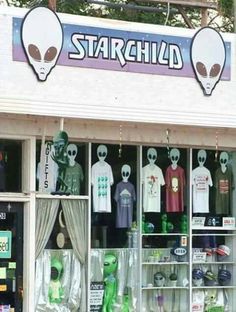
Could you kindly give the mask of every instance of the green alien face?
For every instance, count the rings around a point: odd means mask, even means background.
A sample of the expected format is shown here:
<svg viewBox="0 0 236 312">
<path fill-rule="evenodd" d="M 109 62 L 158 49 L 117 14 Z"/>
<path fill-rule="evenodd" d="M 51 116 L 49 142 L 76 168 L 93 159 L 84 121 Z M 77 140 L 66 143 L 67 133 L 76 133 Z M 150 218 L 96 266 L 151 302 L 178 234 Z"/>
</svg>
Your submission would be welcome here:
<svg viewBox="0 0 236 312">
<path fill-rule="evenodd" d="M 105 255 L 104 264 L 104 275 L 106 276 L 110 274 L 115 273 L 116 269 L 117 271 L 118 262 L 116 256 L 112 254 L 107 254 Z"/>
</svg>

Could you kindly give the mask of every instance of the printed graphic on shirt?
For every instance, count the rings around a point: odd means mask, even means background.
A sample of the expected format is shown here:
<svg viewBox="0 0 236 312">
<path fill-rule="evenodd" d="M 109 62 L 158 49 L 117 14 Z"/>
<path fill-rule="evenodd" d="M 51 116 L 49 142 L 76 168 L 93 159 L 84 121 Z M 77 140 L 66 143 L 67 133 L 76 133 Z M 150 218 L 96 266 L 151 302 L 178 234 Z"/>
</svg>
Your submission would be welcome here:
<svg viewBox="0 0 236 312">
<path fill-rule="evenodd" d="M 220 180 L 219 183 L 219 192 L 222 194 L 227 194 L 229 191 L 229 181 L 227 180 Z"/>
<path fill-rule="evenodd" d="M 158 177 L 153 175 L 147 177 L 148 182 L 147 182 L 149 187 L 148 190 L 148 195 L 152 197 L 157 197 L 158 193 Z"/>
<path fill-rule="evenodd" d="M 179 191 L 179 182 L 178 177 L 172 177 L 171 182 L 171 190 L 175 193 Z"/>
<path fill-rule="evenodd" d="M 199 192 L 206 192 L 208 188 L 208 176 L 204 175 L 198 175 L 195 177 L 195 181 L 196 191 Z"/>
<path fill-rule="evenodd" d="M 108 177 L 106 176 L 99 176 L 97 179 L 97 188 L 98 196 L 101 197 L 101 196 L 103 197 L 107 197 L 108 180 Z"/>
<path fill-rule="evenodd" d="M 131 196 L 130 192 L 126 189 L 124 189 L 120 194 L 120 203 L 121 207 L 126 208 L 127 208 L 127 209 L 131 207 Z"/>
</svg>

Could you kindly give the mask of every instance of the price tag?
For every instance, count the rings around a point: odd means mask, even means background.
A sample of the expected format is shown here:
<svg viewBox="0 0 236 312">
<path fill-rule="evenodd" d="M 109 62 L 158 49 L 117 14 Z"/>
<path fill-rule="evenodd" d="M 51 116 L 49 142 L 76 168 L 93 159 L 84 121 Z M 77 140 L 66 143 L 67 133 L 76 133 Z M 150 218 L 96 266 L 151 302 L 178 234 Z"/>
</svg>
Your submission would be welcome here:
<svg viewBox="0 0 236 312">
<path fill-rule="evenodd" d="M 0 285 L 0 292 L 4 292 L 7 291 L 7 285 Z"/>
<path fill-rule="evenodd" d="M 202 262 L 206 262 L 206 252 L 201 252 L 197 251 L 199 252 L 194 252 L 193 255 L 193 262 L 196 263 Z"/>
<path fill-rule="evenodd" d="M 192 220 L 192 226 L 195 227 L 204 227 L 205 221 L 205 217 L 193 217 Z"/>
<path fill-rule="evenodd" d="M 235 227 L 235 218 L 233 217 L 223 217 L 222 224 L 223 227 L 229 229 L 234 229 Z"/>
</svg>

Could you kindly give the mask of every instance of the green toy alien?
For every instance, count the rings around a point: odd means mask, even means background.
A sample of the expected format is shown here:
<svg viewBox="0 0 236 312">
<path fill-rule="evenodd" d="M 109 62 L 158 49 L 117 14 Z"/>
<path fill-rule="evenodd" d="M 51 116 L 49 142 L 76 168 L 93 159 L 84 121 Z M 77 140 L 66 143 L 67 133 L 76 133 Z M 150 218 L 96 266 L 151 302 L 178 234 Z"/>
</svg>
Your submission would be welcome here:
<svg viewBox="0 0 236 312">
<path fill-rule="evenodd" d="M 169 220 L 168 219 L 167 214 L 163 214 L 161 217 L 162 222 L 161 225 L 161 230 L 162 228 L 161 232 L 164 233 L 168 233 L 173 231 L 174 227 L 172 223 L 167 221 Z"/>
<path fill-rule="evenodd" d="M 181 217 L 180 227 L 181 229 L 181 233 L 187 234 L 188 232 L 188 219 L 187 215 L 183 214 Z"/>
<path fill-rule="evenodd" d="M 56 258 L 52 258 L 51 261 L 51 280 L 49 286 L 49 290 L 48 295 L 50 304 L 51 303 L 55 303 L 60 304 L 62 301 L 64 297 L 64 292 L 60 281 L 63 273 L 63 266 L 61 262 Z"/>
<path fill-rule="evenodd" d="M 115 303 L 117 294 L 117 280 L 115 275 L 118 265 L 117 257 L 113 254 L 107 254 L 105 255 L 104 264 L 104 280 L 105 286 L 103 302 L 102 312 L 112 312 L 113 310 L 113 304 Z"/>
</svg>

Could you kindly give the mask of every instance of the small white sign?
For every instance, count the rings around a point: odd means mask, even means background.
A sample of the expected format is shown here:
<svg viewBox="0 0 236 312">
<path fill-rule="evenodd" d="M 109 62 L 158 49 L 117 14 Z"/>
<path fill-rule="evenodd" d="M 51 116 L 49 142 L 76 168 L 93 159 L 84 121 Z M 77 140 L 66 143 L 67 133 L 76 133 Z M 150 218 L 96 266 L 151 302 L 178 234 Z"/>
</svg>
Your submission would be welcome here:
<svg viewBox="0 0 236 312">
<path fill-rule="evenodd" d="M 222 224 L 223 227 L 226 228 L 234 229 L 235 227 L 235 218 L 233 217 L 223 217 Z"/>
<path fill-rule="evenodd" d="M 193 255 L 193 262 L 196 263 L 202 262 L 206 262 L 206 252 L 202 252 L 196 251 L 198 252 L 194 252 Z"/>
<path fill-rule="evenodd" d="M 205 217 L 193 217 L 192 220 L 192 226 L 195 227 L 204 227 L 205 221 Z"/>
</svg>

